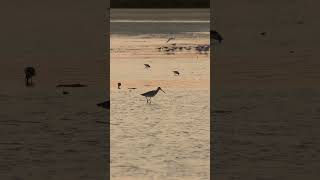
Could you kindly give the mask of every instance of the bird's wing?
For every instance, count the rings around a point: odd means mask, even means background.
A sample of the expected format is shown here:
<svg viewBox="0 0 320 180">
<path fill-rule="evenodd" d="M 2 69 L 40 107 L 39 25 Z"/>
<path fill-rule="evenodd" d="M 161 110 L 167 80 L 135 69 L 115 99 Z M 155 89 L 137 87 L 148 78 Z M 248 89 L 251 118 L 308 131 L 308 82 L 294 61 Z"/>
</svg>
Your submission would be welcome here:
<svg viewBox="0 0 320 180">
<path fill-rule="evenodd" d="M 140 94 L 144 96 L 147 95 L 151 94 L 155 91 L 154 90 L 150 91 L 149 91 L 142 94 Z"/>
</svg>

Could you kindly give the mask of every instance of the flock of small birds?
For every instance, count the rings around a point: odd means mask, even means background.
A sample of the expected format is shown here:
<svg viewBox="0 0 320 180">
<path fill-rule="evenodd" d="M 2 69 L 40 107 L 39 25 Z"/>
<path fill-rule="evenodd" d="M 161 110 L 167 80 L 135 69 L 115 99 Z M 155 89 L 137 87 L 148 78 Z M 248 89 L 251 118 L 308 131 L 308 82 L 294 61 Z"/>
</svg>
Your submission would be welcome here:
<svg viewBox="0 0 320 180">
<path fill-rule="evenodd" d="M 168 53 L 175 53 L 175 51 L 181 51 L 185 50 L 189 51 L 193 49 L 194 49 L 199 53 L 205 52 L 206 54 L 210 49 L 210 45 L 198 45 L 193 47 L 191 46 L 177 46 L 176 42 L 170 45 L 172 46 L 162 46 L 158 48 L 156 48 L 160 51 L 162 51 Z M 147 101 L 147 103 L 151 103 L 151 98 L 155 96 L 160 90 L 165 93 L 161 88 L 162 87 L 159 87 L 155 90 L 149 91 L 140 95 L 146 97 Z M 176 38 L 175 37 L 171 37 L 165 42 L 168 43 L 171 41 L 176 40 Z M 179 76 L 180 74 L 180 72 L 176 70 L 174 71 L 172 71 L 175 76 Z M 152 65 L 148 64 L 144 64 L 145 69 L 150 69 Z M 121 89 L 121 84 L 122 83 L 118 82 L 118 89 Z M 135 88 L 127 88 L 130 89 L 137 89 Z"/>
<path fill-rule="evenodd" d="M 170 45 L 172 46 L 161 46 L 157 48 L 158 50 L 163 52 L 169 55 L 171 54 L 175 54 L 175 52 L 180 51 L 185 51 L 183 50 L 189 51 L 193 50 L 193 49 L 199 53 L 200 54 L 204 53 L 206 54 L 208 53 L 210 49 L 210 45 L 208 44 L 193 46 L 177 46 L 176 42 Z M 222 43 L 223 39 L 222 35 L 218 32 L 215 30 L 211 30 L 210 33 L 210 39 L 212 39 L 220 44 Z M 167 43 L 169 42 L 176 39 L 175 37 L 171 37 L 166 41 Z"/>
<path fill-rule="evenodd" d="M 200 54 L 204 53 L 207 54 L 210 49 L 210 45 L 206 44 L 205 45 L 189 46 L 178 46 L 176 45 L 178 44 L 174 43 L 169 46 L 162 46 L 155 49 L 157 49 L 161 52 L 163 52 L 167 54 L 168 55 L 174 55 L 178 50 L 179 52 L 186 51 L 190 51 L 194 49 L 195 50 Z"/>
<path fill-rule="evenodd" d="M 142 96 L 146 97 L 147 101 L 147 103 L 151 103 L 151 98 L 155 96 L 158 92 L 160 90 L 165 93 L 161 88 L 162 87 L 159 87 L 155 90 L 149 91 L 145 93 L 141 94 Z M 178 75 L 180 75 L 179 71 L 173 71 L 174 75 L 180 76 Z M 148 69 L 152 67 L 148 64 L 144 64 L 145 68 Z M 121 82 L 118 82 L 118 89 L 121 89 Z M 135 88 L 127 88 L 131 90 L 137 89 Z"/>
</svg>

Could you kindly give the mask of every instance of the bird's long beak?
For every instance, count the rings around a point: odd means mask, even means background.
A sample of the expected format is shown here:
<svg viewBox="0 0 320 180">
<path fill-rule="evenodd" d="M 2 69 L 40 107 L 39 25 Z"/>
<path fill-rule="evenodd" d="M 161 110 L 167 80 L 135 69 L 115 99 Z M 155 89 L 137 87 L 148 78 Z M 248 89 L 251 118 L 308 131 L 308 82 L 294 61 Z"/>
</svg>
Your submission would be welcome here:
<svg viewBox="0 0 320 180">
<path fill-rule="evenodd" d="M 165 93 L 161 88 L 160 90 Z"/>
</svg>

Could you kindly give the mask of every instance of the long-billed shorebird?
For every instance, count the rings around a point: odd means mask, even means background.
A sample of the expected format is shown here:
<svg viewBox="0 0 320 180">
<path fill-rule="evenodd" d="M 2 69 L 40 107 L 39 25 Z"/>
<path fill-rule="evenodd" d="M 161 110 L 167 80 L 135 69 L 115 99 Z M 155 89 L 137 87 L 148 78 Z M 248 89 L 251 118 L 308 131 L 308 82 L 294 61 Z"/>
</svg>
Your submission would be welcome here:
<svg viewBox="0 0 320 180">
<path fill-rule="evenodd" d="M 149 91 L 145 93 L 141 94 L 142 96 L 146 97 L 147 101 L 147 103 L 151 103 L 151 98 L 155 96 L 159 91 L 160 90 L 165 93 L 161 88 L 162 87 L 159 87 L 155 90 Z"/>
<path fill-rule="evenodd" d="M 32 85 L 32 77 L 36 75 L 36 72 L 34 67 L 26 67 L 24 70 L 25 74 L 25 78 L 26 86 Z M 29 84 L 29 80 L 30 78 L 30 82 Z"/>
<path fill-rule="evenodd" d="M 148 64 L 144 64 L 145 68 L 147 68 L 147 69 L 152 67 Z"/>
</svg>

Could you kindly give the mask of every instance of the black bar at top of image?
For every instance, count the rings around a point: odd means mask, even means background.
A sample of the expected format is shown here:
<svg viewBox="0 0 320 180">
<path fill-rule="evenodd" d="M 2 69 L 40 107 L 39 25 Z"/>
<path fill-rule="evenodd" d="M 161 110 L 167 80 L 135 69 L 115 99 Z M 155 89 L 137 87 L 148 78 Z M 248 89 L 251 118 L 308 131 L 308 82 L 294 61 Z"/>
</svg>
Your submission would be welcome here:
<svg viewBox="0 0 320 180">
<path fill-rule="evenodd" d="M 111 8 L 210 8 L 210 0 L 111 0 L 110 4 Z"/>
</svg>

